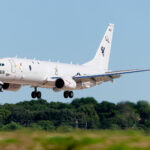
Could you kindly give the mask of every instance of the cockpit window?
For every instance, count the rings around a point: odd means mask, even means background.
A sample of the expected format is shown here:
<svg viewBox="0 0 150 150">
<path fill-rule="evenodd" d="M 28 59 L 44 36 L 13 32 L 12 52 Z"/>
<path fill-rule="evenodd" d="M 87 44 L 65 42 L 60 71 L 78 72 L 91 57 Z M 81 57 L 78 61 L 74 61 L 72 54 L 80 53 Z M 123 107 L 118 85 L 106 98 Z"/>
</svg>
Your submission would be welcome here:
<svg viewBox="0 0 150 150">
<path fill-rule="evenodd" d="M 0 63 L 0 66 L 4 66 L 5 64 L 4 63 Z"/>
</svg>

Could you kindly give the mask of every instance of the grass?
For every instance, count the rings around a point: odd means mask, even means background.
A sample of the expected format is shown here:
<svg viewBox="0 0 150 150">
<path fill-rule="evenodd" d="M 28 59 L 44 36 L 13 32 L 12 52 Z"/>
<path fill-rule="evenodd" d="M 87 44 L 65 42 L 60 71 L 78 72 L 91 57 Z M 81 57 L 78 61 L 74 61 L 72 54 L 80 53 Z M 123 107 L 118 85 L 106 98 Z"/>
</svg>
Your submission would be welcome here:
<svg viewBox="0 0 150 150">
<path fill-rule="evenodd" d="M 55 132 L 33 131 L 29 129 L 25 129 L 23 130 L 19 130 L 11 132 L 0 132 L 0 150 L 150 150 L 150 135 L 145 133 L 141 131 L 128 130 L 124 131 L 120 130 L 89 130 L 91 131 L 79 130 L 75 131 L 66 133 Z"/>
</svg>

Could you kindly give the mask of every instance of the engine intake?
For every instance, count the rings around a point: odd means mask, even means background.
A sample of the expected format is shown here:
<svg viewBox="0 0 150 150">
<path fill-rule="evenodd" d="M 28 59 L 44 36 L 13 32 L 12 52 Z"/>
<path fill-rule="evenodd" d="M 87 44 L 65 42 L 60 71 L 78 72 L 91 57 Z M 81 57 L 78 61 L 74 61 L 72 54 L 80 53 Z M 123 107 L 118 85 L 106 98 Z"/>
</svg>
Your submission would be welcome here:
<svg viewBox="0 0 150 150">
<path fill-rule="evenodd" d="M 66 89 L 64 90 L 69 89 L 67 90 L 71 89 L 75 89 L 77 85 L 76 84 L 75 80 L 74 80 L 70 77 L 64 77 L 62 78 L 58 78 L 55 82 L 55 87 L 58 89 Z"/>
<path fill-rule="evenodd" d="M 4 90 L 8 89 L 9 87 L 9 83 L 4 83 L 2 86 Z"/>
<path fill-rule="evenodd" d="M 65 83 L 63 79 L 59 78 L 60 79 L 57 79 L 55 83 L 55 87 L 59 89 L 64 87 Z"/>
</svg>

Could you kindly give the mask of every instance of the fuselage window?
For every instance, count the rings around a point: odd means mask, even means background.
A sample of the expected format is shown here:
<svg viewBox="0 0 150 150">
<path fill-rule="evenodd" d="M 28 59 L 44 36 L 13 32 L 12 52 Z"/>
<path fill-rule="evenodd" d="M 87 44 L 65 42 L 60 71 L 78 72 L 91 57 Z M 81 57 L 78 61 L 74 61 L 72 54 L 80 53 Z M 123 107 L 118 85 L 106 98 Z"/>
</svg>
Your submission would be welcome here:
<svg viewBox="0 0 150 150">
<path fill-rule="evenodd" d="M 31 65 L 29 65 L 29 69 L 31 72 L 32 68 Z"/>
</svg>

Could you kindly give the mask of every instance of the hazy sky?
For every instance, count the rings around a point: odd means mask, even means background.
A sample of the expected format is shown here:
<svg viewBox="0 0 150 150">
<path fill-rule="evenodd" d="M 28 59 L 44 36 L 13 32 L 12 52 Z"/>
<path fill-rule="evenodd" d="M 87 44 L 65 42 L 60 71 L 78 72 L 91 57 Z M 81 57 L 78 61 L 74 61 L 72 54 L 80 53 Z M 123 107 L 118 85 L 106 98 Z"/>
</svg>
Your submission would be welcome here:
<svg viewBox="0 0 150 150">
<path fill-rule="evenodd" d="M 115 0 L 111 1 L 107 0 L 29 0 L 0 0 L 0 57 L 15 57 L 16 55 L 19 57 L 34 58 L 42 60 L 48 60 L 64 62 L 68 63 L 72 62 L 76 64 L 81 64 L 90 60 L 94 56 L 105 31 L 109 22 L 115 24 L 109 70 L 131 69 L 142 68 L 150 68 L 150 0 L 125 0 L 127 1 Z M 145 72 L 143 73 L 138 73 L 125 75 L 121 78 L 115 80 L 113 84 L 108 82 L 96 87 L 90 89 L 79 91 L 75 91 L 75 98 L 86 97 L 90 96 L 95 97 L 98 101 L 107 100 L 114 102 L 129 100 L 134 102 L 141 99 L 150 100 L 150 72 Z M 29 87 L 23 87 L 19 92 L 6 92 L 0 93 L 0 103 L 13 103 L 25 100 L 31 100 L 31 93 L 33 89 Z M 63 92 L 55 93 L 49 89 L 40 89 L 43 94 L 43 98 L 49 101 L 58 101 L 69 102 L 72 100 L 63 98 Z"/>
</svg>

